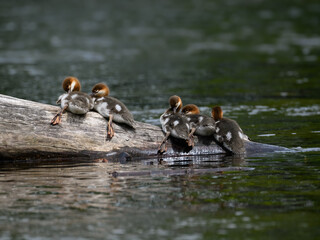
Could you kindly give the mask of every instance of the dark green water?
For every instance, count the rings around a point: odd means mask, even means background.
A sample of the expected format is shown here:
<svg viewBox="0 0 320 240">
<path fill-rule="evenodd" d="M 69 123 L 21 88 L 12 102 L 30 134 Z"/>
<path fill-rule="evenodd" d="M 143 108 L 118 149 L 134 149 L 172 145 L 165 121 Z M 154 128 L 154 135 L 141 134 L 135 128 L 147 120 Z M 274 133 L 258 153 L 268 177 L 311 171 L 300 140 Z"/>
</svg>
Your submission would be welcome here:
<svg viewBox="0 0 320 240">
<path fill-rule="evenodd" d="M 253 141 L 291 147 L 297 152 L 264 155 L 240 159 L 217 157 L 197 157 L 185 159 L 181 162 L 168 161 L 161 165 L 148 165 L 145 161 L 125 164 L 113 163 L 58 163 L 36 166 L 2 166 L 0 170 L 0 239 L 7 239 L 316 239 L 320 233 L 319 213 L 320 207 L 320 48 L 320 2 L 315 0 L 305 1 L 228 0 L 208 1 L 92 1 L 0 1 L 0 93 L 26 99 L 53 104 L 62 92 L 61 83 L 65 76 L 74 75 L 80 79 L 84 91 L 88 92 L 95 83 L 104 82 L 109 85 L 112 95 L 122 100 L 133 113 L 137 120 L 159 125 L 159 115 L 166 109 L 169 95 L 179 94 L 185 104 L 192 103 L 199 105 L 203 113 L 208 113 L 213 105 L 222 105 L 226 116 L 236 119 Z M 199 169 L 216 166 L 236 166 L 253 167 L 254 171 L 230 172 L 215 174 L 172 176 L 153 176 L 112 178 L 109 173 L 115 170 L 122 171 L 191 168 Z"/>
</svg>

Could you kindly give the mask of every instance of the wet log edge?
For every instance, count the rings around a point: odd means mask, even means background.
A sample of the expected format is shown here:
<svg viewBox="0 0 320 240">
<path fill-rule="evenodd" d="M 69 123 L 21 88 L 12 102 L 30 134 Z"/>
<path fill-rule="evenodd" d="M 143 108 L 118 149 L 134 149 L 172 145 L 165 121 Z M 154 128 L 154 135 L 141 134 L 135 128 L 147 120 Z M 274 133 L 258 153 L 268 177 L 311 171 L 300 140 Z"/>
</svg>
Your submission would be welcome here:
<svg viewBox="0 0 320 240">
<path fill-rule="evenodd" d="M 195 175 L 211 173 L 220 173 L 236 171 L 250 171 L 254 170 L 254 168 L 246 167 L 218 167 L 216 168 L 207 168 L 197 169 L 193 168 L 181 169 L 165 169 L 161 170 L 141 171 L 118 171 L 110 172 L 109 174 L 116 178 L 118 177 L 122 177 L 153 176 L 165 176 L 186 175 Z"/>
</svg>

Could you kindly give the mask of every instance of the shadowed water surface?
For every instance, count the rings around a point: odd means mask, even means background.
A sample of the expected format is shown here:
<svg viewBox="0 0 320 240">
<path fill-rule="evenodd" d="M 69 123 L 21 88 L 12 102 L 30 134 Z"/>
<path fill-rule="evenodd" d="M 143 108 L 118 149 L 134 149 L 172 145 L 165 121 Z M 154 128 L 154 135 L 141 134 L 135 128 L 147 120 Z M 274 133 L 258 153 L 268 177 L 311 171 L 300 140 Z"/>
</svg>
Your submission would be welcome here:
<svg viewBox="0 0 320 240">
<path fill-rule="evenodd" d="M 218 166 L 254 166 L 254 171 L 242 171 L 197 175 L 168 176 L 162 175 L 114 178 L 109 174 L 114 171 L 156 170 L 167 169 L 167 165 L 147 165 L 143 162 L 135 162 L 124 165 L 113 163 L 54 164 L 22 169 L 10 167 L 3 168 L 0 175 L 1 187 L 1 230 L 3 238 L 32 239 L 36 237 L 55 239 L 77 238 L 84 239 L 100 238 L 115 239 L 193 239 L 234 238 L 263 239 L 276 238 L 297 239 L 304 237 L 311 239 L 319 233 L 318 217 L 319 211 L 319 161 L 315 160 L 315 153 L 281 154 L 257 158 L 242 159 L 228 158 L 202 159 L 202 163 L 192 164 L 190 161 L 191 167 L 200 168 Z M 170 169 L 182 168 L 177 166 L 169 166 Z"/>
<path fill-rule="evenodd" d="M 109 85 L 112 95 L 122 100 L 133 113 L 136 120 L 159 125 L 159 116 L 166 109 L 168 96 L 175 94 L 181 95 L 184 104 L 193 103 L 199 105 L 202 112 L 209 115 L 211 107 L 217 104 L 222 105 L 226 116 L 237 120 L 244 131 L 253 141 L 285 146 L 296 152 L 238 158 L 228 158 L 217 156 L 171 159 L 160 165 L 155 161 L 130 162 L 126 164 L 114 163 L 55 163 L 43 165 L 16 165 L 0 166 L 0 239 L 214 239 L 315 239 L 319 234 L 319 194 L 320 74 L 319 68 L 320 42 L 320 1 L 270 1 L 260 0 L 238 1 L 231 0 L 217 1 L 93 1 L 0 1 L 0 93 L 26 99 L 53 104 L 62 92 L 61 83 L 66 76 L 75 75 L 81 80 L 83 91 L 88 92 L 95 83 L 104 82 Z M 255 170 L 189 175 L 158 175 L 114 178 L 109 174 L 114 171 L 150 171 L 155 170 L 204 169 L 231 166 L 251 167 Z"/>
</svg>

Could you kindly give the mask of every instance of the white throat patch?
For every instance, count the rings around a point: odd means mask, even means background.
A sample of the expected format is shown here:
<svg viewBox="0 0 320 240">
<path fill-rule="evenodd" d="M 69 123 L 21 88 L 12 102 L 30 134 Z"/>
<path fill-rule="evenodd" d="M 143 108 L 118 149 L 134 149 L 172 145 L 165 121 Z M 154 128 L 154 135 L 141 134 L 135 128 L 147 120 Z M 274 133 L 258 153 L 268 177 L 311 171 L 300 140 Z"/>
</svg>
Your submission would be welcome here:
<svg viewBox="0 0 320 240">
<path fill-rule="evenodd" d="M 70 92 L 73 92 L 74 88 L 76 84 L 76 82 L 74 80 L 71 84 Z"/>
</svg>

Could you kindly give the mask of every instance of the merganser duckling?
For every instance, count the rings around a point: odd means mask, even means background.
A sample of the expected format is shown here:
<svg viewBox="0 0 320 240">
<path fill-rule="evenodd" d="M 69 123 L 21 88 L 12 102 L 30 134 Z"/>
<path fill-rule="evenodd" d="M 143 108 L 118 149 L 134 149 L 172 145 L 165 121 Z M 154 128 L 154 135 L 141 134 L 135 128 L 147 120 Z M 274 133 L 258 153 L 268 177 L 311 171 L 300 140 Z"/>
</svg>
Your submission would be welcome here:
<svg viewBox="0 0 320 240">
<path fill-rule="evenodd" d="M 215 132 L 215 120 L 211 117 L 200 114 L 200 110 L 199 109 L 196 105 L 192 104 L 188 104 L 183 107 L 181 111 L 182 114 L 186 115 L 186 118 L 190 125 L 191 132 L 189 133 L 190 137 L 193 137 L 193 133 L 194 134 L 201 136 L 212 136 Z"/>
<path fill-rule="evenodd" d="M 119 123 L 123 123 L 134 129 L 135 129 L 134 123 L 134 119 L 132 115 L 125 105 L 119 100 L 115 98 L 109 96 L 109 89 L 107 85 L 103 83 L 98 83 L 93 87 L 91 96 L 93 97 L 94 103 L 94 109 L 104 117 L 109 119 L 108 121 L 107 132 L 108 138 L 111 139 L 114 135 L 114 130 L 112 126 L 112 121 Z"/>
<path fill-rule="evenodd" d="M 248 140 L 248 137 L 245 135 L 240 127 L 237 122 L 231 119 L 223 117 L 223 112 L 221 108 L 222 107 L 217 106 L 212 108 L 212 116 L 216 122 L 216 132 L 214 135 L 214 137 L 218 145 L 220 145 L 227 153 L 234 154 L 241 154 L 245 153 L 245 151 L 244 140 Z"/>
<path fill-rule="evenodd" d="M 180 110 L 182 106 L 182 102 L 180 97 L 175 95 L 169 98 L 169 101 L 170 107 L 161 115 L 160 120 L 162 127 L 163 132 L 165 133 L 165 137 L 160 145 L 158 150 L 158 154 L 162 154 L 167 151 L 166 145 L 167 139 L 168 141 L 169 136 L 171 136 L 175 138 L 185 140 L 189 147 L 193 147 L 194 145 L 193 138 L 192 140 L 189 136 L 189 131 L 190 131 L 188 122 L 187 122 L 185 117 L 179 113 Z"/>
<path fill-rule="evenodd" d="M 94 104 L 92 99 L 88 94 L 81 92 L 80 93 L 81 87 L 79 80 L 75 77 L 68 77 L 64 79 L 62 86 L 66 93 L 62 94 L 57 100 L 57 104 L 61 104 L 61 109 L 55 116 L 51 121 L 51 125 L 55 125 L 60 123 L 62 115 L 65 111 L 66 110 L 72 113 L 82 115 L 86 114 L 86 113 L 92 109 L 93 109 Z"/>
</svg>

